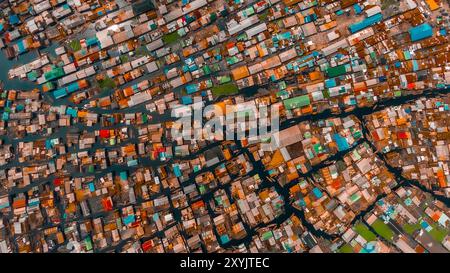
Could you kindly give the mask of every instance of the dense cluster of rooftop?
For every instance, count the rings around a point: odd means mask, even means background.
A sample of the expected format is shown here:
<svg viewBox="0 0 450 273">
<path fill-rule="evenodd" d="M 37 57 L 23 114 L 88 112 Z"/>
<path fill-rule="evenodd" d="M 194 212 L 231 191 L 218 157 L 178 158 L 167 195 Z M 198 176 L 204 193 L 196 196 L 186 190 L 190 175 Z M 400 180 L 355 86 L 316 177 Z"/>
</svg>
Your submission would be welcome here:
<svg viewBox="0 0 450 273">
<path fill-rule="evenodd" d="M 197 0 L 83 1 L 9 0 L 0 2 L 0 53 L 7 68 L 0 72 L 5 77 L 0 88 L 0 252 L 365 252 L 450 252 L 450 125 L 446 120 L 449 116 L 450 95 L 446 94 L 450 87 L 449 2 L 441 0 L 347 0 L 343 1 L 321 0 Z M 212 105 L 238 116 L 263 105 L 279 108 L 280 132 L 259 138 L 219 139 L 199 127 L 184 134 L 205 136 L 200 139 L 186 138 L 173 134 L 174 129 L 182 129 L 173 116 L 191 116 L 197 103 L 195 97 L 202 97 L 201 107 Z M 25 82 L 35 88 L 12 87 L 11 82 Z M 250 130 L 262 123 L 252 122 L 245 130 Z"/>
</svg>

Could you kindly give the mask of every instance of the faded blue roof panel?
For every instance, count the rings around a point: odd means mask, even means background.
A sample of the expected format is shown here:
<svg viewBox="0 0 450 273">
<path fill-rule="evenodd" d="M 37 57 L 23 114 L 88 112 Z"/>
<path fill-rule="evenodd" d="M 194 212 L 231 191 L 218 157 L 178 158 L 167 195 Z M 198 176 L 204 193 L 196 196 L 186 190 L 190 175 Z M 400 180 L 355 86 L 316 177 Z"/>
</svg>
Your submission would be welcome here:
<svg viewBox="0 0 450 273">
<path fill-rule="evenodd" d="M 349 26 L 349 29 L 351 33 L 354 33 L 364 29 L 381 21 L 382 21 L 383 17 L 381 13 L 378 13 L 361 21 L 353 24 Z"/>
<path fill-rule="evenodd" d="M 410 29 L 409 32 L 411 40 L 412 42 L 416 41 L 431 37 L 433 34 L 433 30 L 431 26 L 428 23 L 424 23 L 424 24 L 419 25 Z"/>
</svg>

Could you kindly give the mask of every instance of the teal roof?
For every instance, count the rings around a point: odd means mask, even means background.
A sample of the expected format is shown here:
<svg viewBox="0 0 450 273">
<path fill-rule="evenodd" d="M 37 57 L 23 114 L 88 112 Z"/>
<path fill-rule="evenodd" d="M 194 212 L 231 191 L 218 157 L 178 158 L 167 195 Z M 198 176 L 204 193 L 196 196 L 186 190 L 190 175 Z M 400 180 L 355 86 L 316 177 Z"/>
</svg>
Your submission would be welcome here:
<svg viewBox="0 0 450 273">
<path fill-rule="evenodd" d="M 379 22 L 382 21 L 383 17 L 381 13 L 378 13 L 361 21 L 353 24 L 349 26 L 349 29 L 351 33 L 354 33 L 366 28 Z"/>
<path fill-rule="evenodd" d="M 412 42 L 416 41 L 431 37 L 433 34 L 433 30 L 431 26 L 428 23 L 424 23 L 424 24 L 419 25 L 410 29 L 409 32 L 411 40 Z"/>
</svg>

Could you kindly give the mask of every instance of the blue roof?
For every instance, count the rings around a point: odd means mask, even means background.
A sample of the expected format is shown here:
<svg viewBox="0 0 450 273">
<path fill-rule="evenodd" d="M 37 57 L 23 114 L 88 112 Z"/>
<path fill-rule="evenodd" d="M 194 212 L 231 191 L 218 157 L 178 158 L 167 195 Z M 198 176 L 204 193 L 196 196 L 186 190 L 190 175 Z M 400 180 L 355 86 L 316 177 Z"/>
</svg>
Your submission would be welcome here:
<svg viewBox="0 0 450 273">
<path fill-rule="evenodd" d="M 410 37 L 413 42 L 416 41 L 431 37 L 433 34 L 433 30 L 431 26 L 427 23 L 426 23 L 419 25 L 410 29 L 409 31 Z"/>
<path fill-rule="evenodd" d="M 349 149 L 349 145 L 346 139 L 347 138 L 342 137 L 340 134 L 336 133 L 333 136 L 333 138 L 337 144 L 338 147 L 338 151 L 343 151 Z"/>
<path fill-rule="evenodd" d="M 185 105 L 192 104 L 193 102 L 193 100 L 191 96 L 184 96 L 180 99 L 182 99 L 182 103 Z"/>
<path fill-rule="evenodd" d="M 325 82 L 325 87 L 328 88 L 335 87 L 337 85 L 336 82 L 335 78 L 329 78 L 331 79 L 326 79 Z"/>
<path fill-rule="evenodd" d="M 379 22 L 382 21 L 383 17 L 381 13 L 378 13 L 365 19 L 359 22 L 353 24 L 349 26 L 349 29 L 351 33 L 354 33 L 366 28 Z"/>
<path fill-rule="evenodd" d="M 353 7 L 355 11 L 356 14 L 360 14 L 362 11 L 361 7 L 357 4 L 354 4 Z"/>
<path fill-rule="evenodd" d="M 127 215 L 127 216 L 123 218 L 123 223 L 126 225 L 133 223 L 135 220 L 135 216 L 133 215 Z"/>
<path fill-rule="evenodd" d="M 318 198 L 321 198 L 323 195 L 319 188 L 315 187 L 312 191 L 314 195 Z"/>
<path fill-rule="evenodd" d="M 46 139 L 45 144 L 46 148 L 49 149 L 50 149 L 54 146 L 52 140 L 50 139 Z"/>
<path fill-rule="evenodd" d="M 127 162 L 127 165 L 128 167 L 135 166 L 138 164 L 138 160 L 134 159 L 135 160 L 131 160 Z"/>
<path fill-rule="evenodd" d="M 197 84 L 190 84 L 186 86 L 186 90 L 187 94 L 191 94 L 197 92 L 198 90 L 198 88 Z"/>
<path fill-rule="evenodd" d="M 79 90 L 79 86 L 78 82 L 74 82 L 67 86 L 67 89 L 68 93 L 71 93 L 76 91 Z"/>
<path fill-rule="evenodd" d="M 8 207 L 10 206 L 8 205 L 10 205 L 8 200 L 7 199 L 4 203 L 0 203 L 0 209 L 2 209 Z"/>
<path fill-rule="evenodd" d="M 66 111 L 66 114 L 70 115 L 75 118 L 76 116 L 77 118 L 77 110 L 73 108 L 69 107 L 68 107 Z"/>
<path fill-rule="evenodd" d="M 176 177 L 180 177 L 182 175 L 179 165 L 175 165 L 173 169 L 174 169 L 174 173 Z"/>
<path fill-rule="evenodd" d="M 65 88 L 62 88 L 58 89 L 54 91 L 53 92 L 54 97 L 57 99 L 61 98 L 67 95 L 67 92 Z"/>
<path fill-rule="evenodd" d="M 24 40 L 20 40 L 17 44 L 18 49 L 19 53 L 21 53 L 25 52 L 25 49 Z"/>
<path fill-rule="evenodd" d="M 97 38 L 98 37 L 93 36 L 95 37 L 91 37 L 87 39 L 86 40 L 86 45 L 89 46 L 96 44 L 99 42 Z"/>
<path fill-rule="evenodd" d="M 425 229 L 429 227 L 429 225 L 426 221 L 422 221 L 421 224 L 421 226 Z"/>
<path fill-rule="evenodd" d="M 220 238 L 222 243 L 226 243 L 230 241 L 230 240 L 227 234 L 222 234 Z"/>
<path fill-rule="evenodd" d="M 120 178 L 123 180 L 127 180 L 127 172 L 126 171 L 122 171 L 121 173 L 120 171 Z"/>
<path fill-rule="evenodd" d="M 282 40 L 286 39 L 290 39 L 291 37 L 291 32 L 289 31 L 287 31 L 281 34 L 278 34 L 277 37 L 278 39 Z"/>
<path fill-rule="evenodd" d="M 19 17 L 15 14 L 14 14 L 10 16 L 9 19 L 10 24 L 15 25 L 13 24 L 18 24 L 20 22 Z"/>
</svg>

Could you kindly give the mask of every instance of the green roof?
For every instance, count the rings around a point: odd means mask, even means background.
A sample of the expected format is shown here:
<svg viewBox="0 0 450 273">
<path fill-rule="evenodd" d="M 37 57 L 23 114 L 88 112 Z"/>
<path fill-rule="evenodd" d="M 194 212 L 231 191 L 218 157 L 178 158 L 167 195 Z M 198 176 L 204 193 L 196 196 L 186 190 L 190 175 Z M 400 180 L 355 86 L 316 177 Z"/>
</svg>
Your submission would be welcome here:
<svg viewBox="0 0 450 273">
<path fill-rule="evenodd" d="M 326 72 L 328 77 L 336 77 L 341 75 L 346 74 L 346 70 L 345 65 L 338 65 L 340 66 L 330 67 L 326 70 Z"/>
<path fill-rule="evenodd" d="M 222 84 L 227 83 L 231 81 L 231 77 L 227 76 L 222 76 L 221 78 L 220 76 L 219 83 Z"/>
<path fill-rule="evenodd" d="M 48 72 L 45 73 L 44 76 L 47 81 L 52 80 L 53 80 L 62 76 L 65 74 L 63 69 L 59 67 L 56 67 L 54 68 Z"/>
<path fill-rule="evenodd" d="M 301 96 L 300 96 L 284 100 L 283 103 L 286 109 L 290 110 L 293 109 L 306 106 L 310 104 L 310 100 L 309 95 L 303 95 Z"/>
<path fill-rule="evenodd" d="M 267 240 L 273 237 L 272 231 L 268 231 L 264 233 L 263 232 L 262 237 L 263 241 Z"/>
</svg>

